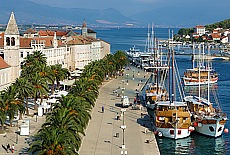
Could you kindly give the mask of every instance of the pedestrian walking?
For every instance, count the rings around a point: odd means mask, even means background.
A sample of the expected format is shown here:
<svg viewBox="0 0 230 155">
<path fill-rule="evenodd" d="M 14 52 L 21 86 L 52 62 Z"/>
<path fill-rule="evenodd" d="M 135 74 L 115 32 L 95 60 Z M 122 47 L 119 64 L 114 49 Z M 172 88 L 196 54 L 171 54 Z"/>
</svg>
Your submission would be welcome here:
<svg viewBox="0 0 230 155">
<path fill-rule="evenodd" d="M 120 120 L 120 116 L 118 112 L 117 115 L 117 120 Z"/>
<path fill-rule="evenodd" d="M 102 113 L 104 113 L 104 106 L 102 106 Z"/>
<path fill-rule="evenodd" d="M 14 153 L 14 152 L 15 147 L 13 143 L 11 149 L 12 153 Z"/>
<path fill-rule="evenodd" d="M 7 154 L 9 149 L 10 151 L 10 146 L 11 145 L 7 144 Z"/>
</svg>

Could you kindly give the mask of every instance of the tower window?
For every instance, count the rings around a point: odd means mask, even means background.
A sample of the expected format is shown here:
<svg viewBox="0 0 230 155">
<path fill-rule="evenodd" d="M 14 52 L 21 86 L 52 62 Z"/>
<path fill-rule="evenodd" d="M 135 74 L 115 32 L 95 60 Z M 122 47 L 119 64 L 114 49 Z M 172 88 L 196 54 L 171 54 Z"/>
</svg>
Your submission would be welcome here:
<svg viewBox="0 0 230 155">
<path fill-rule="evenodd" d="M 8 36 L 6 39 L 6 45 L 9 46 L 10 46 L 10 38 Z"/>
<path fill-rule="evenodd" d="M 11 46 L 15 46 L 15 38 L 13 36 L 11 39 Z"/>
<path fill-rule="evenodd" d="M 20 57 L 23 58 L 23 52 L 20 52 Z"/>
</svg>

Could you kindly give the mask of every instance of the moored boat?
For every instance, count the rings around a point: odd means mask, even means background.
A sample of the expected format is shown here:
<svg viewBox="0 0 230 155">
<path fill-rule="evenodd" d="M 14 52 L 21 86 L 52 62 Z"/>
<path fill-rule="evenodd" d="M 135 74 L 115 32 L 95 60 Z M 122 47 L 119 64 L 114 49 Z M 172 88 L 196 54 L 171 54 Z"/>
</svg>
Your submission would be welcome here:
<svg viewBox="0 0 230 155">
<path fill-rule="evenodd" d="M 205 56 L 204 49 L 204 44 L 203 47 L 203 51 L 202 55 L 200 54 L 201 46 L 200 44 L 199 49 L 199 59 L 197 60 L 197 64 L 195 68 L 194 51 L 193 53 L 192 64 L 192 68 L 188 69 L 184 72 L 184 77 L 183 75 L 182 79 L 184 86 L 193 86 L 204 85 L 217 83 L 218 79 L 218 75 L 216 71 L 212 68 L 211 67 L 211 63 L 209 62 L 205 62 L 204 59 L 204 54 Z M 208 76 L 209 73 L 209 78 Z M 207 67 L 208 66 L 210 67 Z"/>
<path fill-rule="evenodd" d="M 187 96 L 184 98 L 187 103 L 192 115 L 193 126 L 195 127 L 195 131 L 201 134 L 212 137 L 217 137 L 221 136 L 224 130 L 227 119 L 227 115 L 221 111 L 221 109 L 213 107 L 213 103 L 209 102 L 207 99 L 195 96 Z"/>
<path fill-rule="evenodd" d="M 168 100 L 164 101 L 156 101 L 155 104 L 155 109 L 154 124 L 157 132 L 159 136 L 163 136 L 169 138 L 176 139 L 174 140 L 184 138 L 190 136 L 190 134 L 194 129 L 195 128 L 191 126 L 191 117 L 190 112 L 186 103 L 186 102 L 176 100 L 175 92 L 174 92 L 176 88 L 175 81 L 174 77 L 180 77 L 178 76 L 179 72 L 178 73 L 176 68 L 174 67 L 178 65 L 173 64 L 175 63 L 174 55 L 174 51 L 169 51 L 172 56 L 171 65 L 169 71 L 169 87 L 170 85 L 168 92 L 169 92 L 169 96 Z M 180 89 L 182 88 L 177 88 Z"/>
<path fill-rule="evenodd" d="M 162 102 L 157 102 L 157 106 L 155 114 L 155 126 L 159 135 L 161 135 L 165 137 L 175 139 L 179 139 L 184 138 L 190 136 L 190 134 L 194 129 L 191 125 L 190 113 L 187 107 L 187 106 L 186 102 L 181 102 L 173 101 L 175 102 L 165 101 L 160 101 Z"/>
<path fill-rule="evenodd" d="M 185 86 L 190 86 L 207 85 L 209 81 L 210 85 L 211 84 L 217 83 L 218 79 L 218 75 L 214 69 L 213 68 L 210 72 L 210 79 L 208 79 L 208 70 L 205 68 L 193 68 L 191 69 L 187 69 L 184 73 L 183 82 Z M 200 78 L 199 76 L 200 73 Z"/>
</svg>

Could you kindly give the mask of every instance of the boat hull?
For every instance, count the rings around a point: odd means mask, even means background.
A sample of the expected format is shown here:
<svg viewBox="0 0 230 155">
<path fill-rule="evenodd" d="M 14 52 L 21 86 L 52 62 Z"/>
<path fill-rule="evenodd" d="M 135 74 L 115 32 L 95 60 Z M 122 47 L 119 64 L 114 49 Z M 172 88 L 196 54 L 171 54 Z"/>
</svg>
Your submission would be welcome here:
<svg viewBox="0 0 230 155">
<path fill-rule="evenodd" d="M 213 84 L 217 83 L 218 79 L 218 78 L 213 79 L 209 81 L 208 80 L 204 80 L 199 82 L 199 80 L 195 79 L 196 80 L 192 80 L 188 78 L 183 78 L 183 84 L 186 86 L 193 86 L 204 85 L 208 85 L 209 82 L 209 84 Z"/>
<path fill-rule="evenodd" d="M 177 140 L 175 139 L 180 139 L 185 138 L 189 136 L 190 136 L 190 132 L 189 129 L 184 129 L 168 128 L 157 128 L 157 131 L 160 132 L 161 132 L 162 136 L 168 138 L 173 139 Z"/>
<path fill-rule="evenodd" d="M 225 125 L 226 121 L 226 120 L 221 119 L 217 119 L 217 120 L 212 119 L 210 120 L 207 119 L 203 120 L 199 122 L 197 122 L 197 126 L 193 126 L 195 127 L 195 131 L 203 135 L 205 135 L 211 137 L 217 137 L 221 136 L 224 130 Z"/>
</svg>

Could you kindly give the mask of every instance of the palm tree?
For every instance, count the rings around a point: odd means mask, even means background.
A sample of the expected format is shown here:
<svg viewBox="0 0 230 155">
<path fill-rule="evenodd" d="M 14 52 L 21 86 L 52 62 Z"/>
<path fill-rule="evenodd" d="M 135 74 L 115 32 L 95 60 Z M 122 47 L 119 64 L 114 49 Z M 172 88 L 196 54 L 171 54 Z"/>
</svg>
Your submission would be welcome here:
<svg viewBox="0 0 230 155">
<path fill-rule="evenodd" d="M 68 133 L 70 132 L 64 132 L 62 129 L 48 127 L 40 129 L 37 135 L 35 135 L 34 140 L 30 147 L 29 152 L 29 153 L 33 154 L 46 155 L 59 155 L 74 154 L 78 155 L 77 151 L 76 153 L 77 148 L 78 147 L 74 145 L 76 144 L 71 142 L 75 141 L 75 140 L 73 136 Z"/>
<path fill-rule="evenodd" d="M 63 107 L 61 108 L 60 108 L 52 110 L 52 112 L 47 115 L 47 117 L 46 121 L 42 126 L 42 128 L 52 127 L 50 128 L 55 129 L 57 128 L 61 130 L 69 135 L 75 139 L 70 143 L 74 143 L 77 147 L 80 147 L 81 135 L 84 135 L 84 129 L 78 122 L 78 120 L 75 113 L 73 113 L 71 109 L 68 109 Z"/>
<path fill-rule="evenodd" d="M 33 87 L 33 92 L 34 102 L 35 106 L 34 109 L 37 110 L 37 100 L 40 96 L 41 100 L 42 103 L 43 95 L 47 95 L 48 93 L 48 87 L 46 79 L 41 77 L 40 75 L 36 74 L 35 75 L 32 80 L 31 82 Z"/>
<path fill-rule="evenodd" d="M 61 64 L 58 64 L 51 66 L 51 76 L 52 74 L 55 78 L 57 85 L 58 90 L 60 87 L 60 82 L 58 81 L 61 81 L 67 78 L 70 74 L 68 70 L 69 69 L 64 68 L 63 69 Z M 53 84 L 54 86 L 54 83 Z"/>
<path fill-rule="evenodd" d="M 59 102 L 54 105 L 54 109 L 66 108 L 70 110 L 71 113 L 75 114 L 75 116 L 77 119 L 77 123 L 81 125 L 84 129 L 85 128 L 89 121 L 91 117 L 90 114 L 91 109 L 91 105 L 84 99 L 79 97 L 74 97 L 73 95 L 69 95 L 65 97 L 63 96 L 59 101 Z M 83 135 L 83 132 L 82 133 Z"/>
<path fill-rule="evenodd" d="M 5 121 L 6 123 L 7 116 L 8 104 L 7 106 L 8 98 L 8 94 L 5 93 L 5 91 L 1 91 L 0 94 L 0 117 L 1 129 L 2 131 L 6 130 L 4 128 Z"/>
<path fill-rule="evenodd" d="M 31 83 L 28 78 L 24 77 L 24 79 L 22 76 L 21 78 L 17 78 L 14 84 L 16 89 L 17 94 L 16 95 L 17 99 L 18 97 L 23 103 L 25 98 L 26 102 L 26 115 L 29 115 L 28 104 L 28 99 L 31 95 L 32 96 L 33 87 Z M 21 120 L 21 116 L 20 114 L 20 118 Z"/>
<path fill-rule="evenodd" d="M 76 86 L 72 87 L 69 93 L 71 96 L 71 94 L 76 97 L 80 97 L 84 99 L 88 102 L 89 102 L 91 106 L 94 106 L 94 102 L 95 102 L 97 97 L 99 93 L 98 90 L 98 86 L 95 82 L 94 80 L 89 80 L 89 79 L 85 77 L 84 79 L 83 77 L 81 78 L 77 81 L 76 81 L 74 85 Z"/>
<path fill-rule="evenodd" d="M 114 54 L 114 61 L 115 59 L 114 63 L 115 61 L 116 71 L 120 70 L 126 65 L 129 63 L 128 59 L 126 55 L 123 51 L 119 50 Z"/>
<path fill-rule="evenodd" d="M 15 85 L 11 85 L 2 92 L 5 94 L 7 94 L 6 107 L 7 105 L 7 114 L 9 117 L 10 122 L 10 126 L 12 126 L 12 122 L 16 113 L 18 116 L 18 113 L 19 109 L 23 114 L 24 110 L 24 106 L 23 103 L 20 99 L 16 98 L 16 93 L 17 93 Z"/>
</svg>

